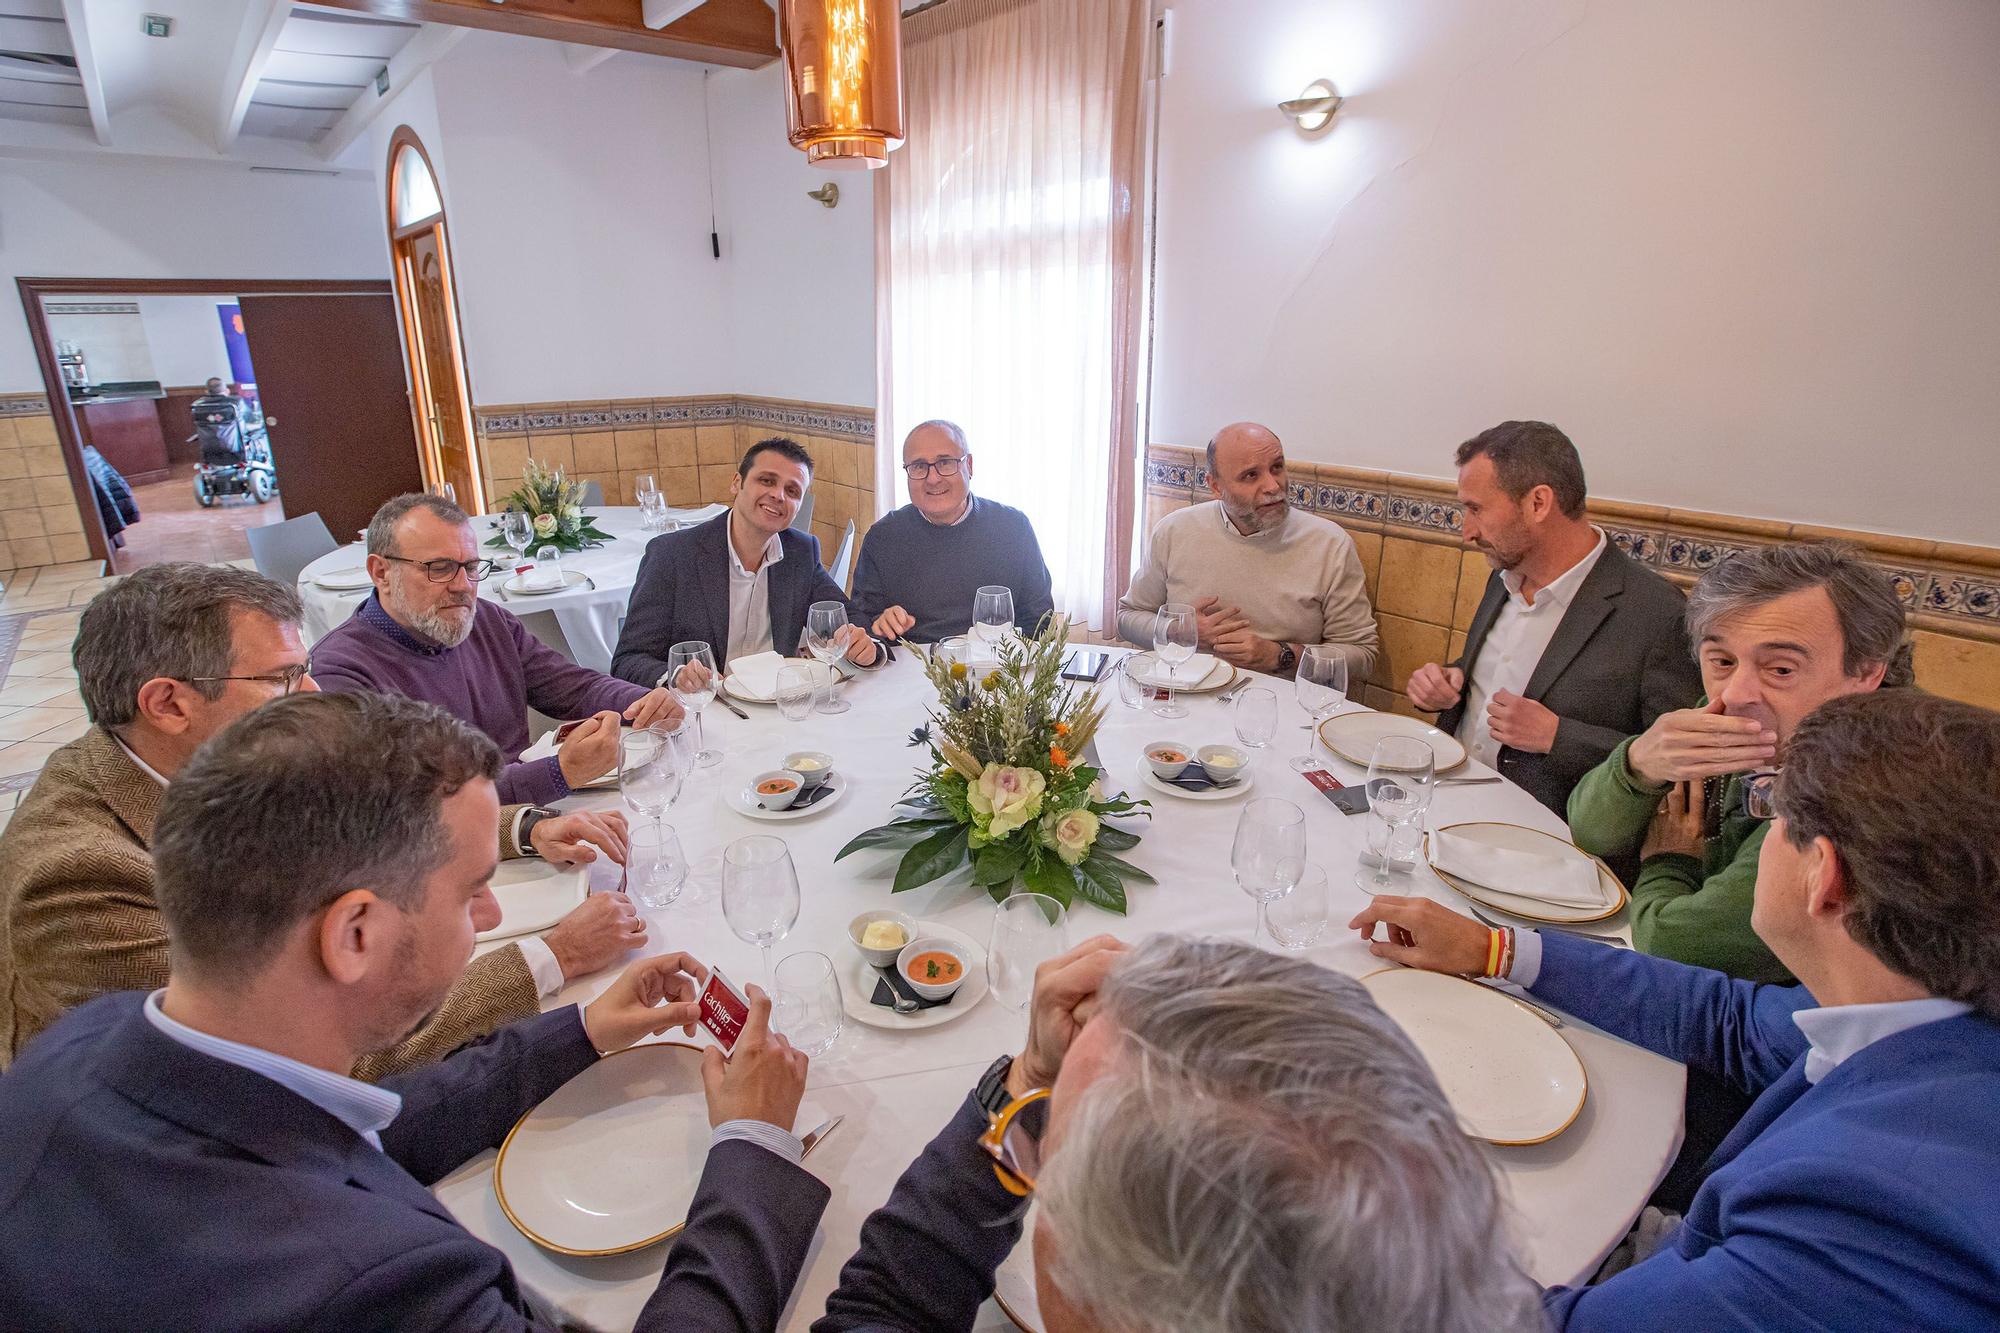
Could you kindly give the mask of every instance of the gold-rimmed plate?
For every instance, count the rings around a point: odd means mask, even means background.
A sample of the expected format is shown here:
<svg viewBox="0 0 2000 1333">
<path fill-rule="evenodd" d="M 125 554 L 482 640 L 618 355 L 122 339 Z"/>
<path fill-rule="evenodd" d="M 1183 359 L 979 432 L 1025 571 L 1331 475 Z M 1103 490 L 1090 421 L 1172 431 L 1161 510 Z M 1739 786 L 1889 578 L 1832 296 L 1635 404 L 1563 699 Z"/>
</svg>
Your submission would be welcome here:
<svg viewBox="0 0 2000 1333">
<path fill-rule="evenodd" d="M 1229 688 L 1241 678 L 1238 670 L 1228 662 L 1202 654 L 1181 667 L 1177 679 L 1172 678 L 1153 652 L 1139 652 L 1131 655 L 1127 665 L 1134 679 L 1152 688 L 1166 688 L 1170 685 L 1177 694 L 1198 695 L 1214 694 Z M 1206 657 L 1209 664 L 1198 677 L 1194 673 L 1201 657 Z"/>
<path fill-rule="evenodd" d="M 1515 918 L 1545 924 L 1580 924 L 1604 920 L 1621 912 L 1629 900 L 1626 888 L 1605 863 L 1563 838 L 1530 827 L 1498 821 L 1472 821 L 1444 826 L 1439 830 L 1504 849 L 1548 855 L 1564 855 L 1585 858 L 1595 867 L 1604 896 L 1603 906 L 1562 904 L 1494 889 L 1439 868 L 1432 857 L 1430 836 L 1425 837 L 1425 859 L 1439 879 L 1472 901 Z"/>
<path fill-rule="evenodd" d="M 582 902 L 588 892 L 588 867 L 564 868 L 533 857 L 502 860 L 489 884 L 503 914 L 499 925 L 476 936 L 478 942 L 513 938 L 550 928 Z"/>
<path fill-rule="evenodd" d="M 1549 1141 L 1566 1130 L 1580 1114 L 1587 1095 L 1587 1078 L 1583 1065 L 1567 1041 L 1545 1019 L 1499 990 L 1441 973 L 1394 966 L 1362 976 L 1361 982 L 1381 1009 L 1403 1030 L 1427 1061 L 1467 1135 L 1500 1146 L 1523 1146 Z"/>
<path fill-rule="evenodd" d="M 1329 717 L 1319 728 L 1320 738 L 1329 750 L 1340 758 L 1363 769 L 1370 767 L 1376 745 L 1384 738 L 1398 736 L 1422 740 L 1431 747 L 1434 755 L 1434 772 L 1441 774 L 1455 770 L 1467 762 L 1467 751 L 1456 738 L 1432 725 L 1397 713 L 1358 710 Z"/>
</svg>

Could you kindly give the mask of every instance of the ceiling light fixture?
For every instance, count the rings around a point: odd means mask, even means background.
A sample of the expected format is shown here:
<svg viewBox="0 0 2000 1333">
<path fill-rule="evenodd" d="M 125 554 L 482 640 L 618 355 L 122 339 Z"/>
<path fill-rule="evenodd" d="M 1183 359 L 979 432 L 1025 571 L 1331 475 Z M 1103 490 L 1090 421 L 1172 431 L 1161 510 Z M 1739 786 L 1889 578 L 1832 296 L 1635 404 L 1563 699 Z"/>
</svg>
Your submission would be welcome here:
<svg viewBox="0 0 2000 1333">
<path fill-rule="evenodd" d="M 1339 95 L 1331 80 L 1321 79 L 1309 84 L 1297 98 L 1281 102 L 1278 108 L 1285 114 L 1295 120 L 1300 130 L 1309 134 L 1318 132 L 1330 125 L 1345 99 Z"/>
<path fill-rule="evenodd" d="M 789 142 L 806 153 L 808 162 L 827 169 L 860 170 L 886 166 L 887 154 L 904 141 L 904 115 L 900 57 L 900 0 L 779 0 L 779 40 L 785 69 Z"/>
</svg>

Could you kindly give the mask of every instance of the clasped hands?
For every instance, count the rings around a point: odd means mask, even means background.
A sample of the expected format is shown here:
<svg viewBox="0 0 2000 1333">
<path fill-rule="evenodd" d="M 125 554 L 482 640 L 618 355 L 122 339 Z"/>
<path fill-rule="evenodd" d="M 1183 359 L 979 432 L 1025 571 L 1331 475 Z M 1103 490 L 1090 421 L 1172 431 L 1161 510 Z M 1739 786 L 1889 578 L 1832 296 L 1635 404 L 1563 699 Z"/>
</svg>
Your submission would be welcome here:
<svg viewBox="0 0 2000 1333">
<path fill-rule="evenodd" d="M 1561 718 L 1543 704 L 1510 691 L 1499 690 L 1487 701 L 1486 716 L 1490 734 L 1499 745 L 1528 753 L 1546 754 L 1554 748 Z M 1413 672 L 1406 683 L 1406 693 L 1411 703 L 1421 710 L 1436 713 L 1457 706 L 1462 699 L 1466 678 L 1460 667 L 1428 663 Z"/>
<path fill-rule="evenodd" d="M 1201 648 L 1239 668 L 1265 672 L 1275 670 L 1282 656 L 1283 645 L 1255 633 L 1240 608 L 1222 603 L 1219 598 L 1211 596 L 1195 601 L 1198 643 Z"/>
</svg>

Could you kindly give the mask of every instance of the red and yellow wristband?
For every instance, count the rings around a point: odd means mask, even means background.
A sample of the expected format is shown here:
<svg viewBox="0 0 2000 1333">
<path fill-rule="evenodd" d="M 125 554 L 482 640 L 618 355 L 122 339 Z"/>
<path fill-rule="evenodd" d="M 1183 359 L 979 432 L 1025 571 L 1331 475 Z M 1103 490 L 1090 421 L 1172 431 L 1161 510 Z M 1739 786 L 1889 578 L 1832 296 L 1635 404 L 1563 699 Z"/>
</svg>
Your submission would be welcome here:
<svg viewBox="0 0 2000 1333">
<path fill-rule="evenodd" d="M 1514 955 L 1514 932 L 1512 928 L 1490 928 L 1489 933 L 1489 944 L 1486 966 L 1482 975 L 1486 977 L 1505 977 L 1511 971 Z"/>
</svg>

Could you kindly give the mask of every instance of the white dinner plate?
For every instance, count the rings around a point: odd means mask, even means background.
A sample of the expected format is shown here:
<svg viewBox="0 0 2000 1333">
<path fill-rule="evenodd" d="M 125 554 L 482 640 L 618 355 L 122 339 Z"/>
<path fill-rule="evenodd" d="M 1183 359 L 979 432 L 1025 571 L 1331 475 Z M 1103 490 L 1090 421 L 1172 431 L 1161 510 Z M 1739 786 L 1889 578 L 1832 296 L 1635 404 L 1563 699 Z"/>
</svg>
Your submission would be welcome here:
<svg viewBox="0 0 2000 1333">
<path fill-rule="evenodd" d="M 1141 781 L 1159 793 L 1178 799 L 1194 801 L 1223 801 L 1235 799 L 1255 786 L 1255 771 L 1246 771 L 1238 781 L 1223 787 L 1217 787 L 1206 790 L 1192 790 L 1176 786 L 1161 780 L 1148 768 L 1141 768 Z"/>
<path fill-rule="evenodd" d="M 726 674 L 722 683 L 723 694 L 737 702 L 771 705 L 776 704 L 774 695 L 755 689 L 744 682 L 742 678 L 734 674 Z M 823 672 L 826 668 L 814 659 L 797 657 L 784 658 L 784 666 L 807 666 Z M 843 678 L 849 677 L 843 672 Z"/>
<path fill-rule="evenodd" d="M 870 1003 L 880 973 L 866 962 L 850 945 L 846 972 L 842 979 L 843 1006 L 847 1016 L 864 1025 L 891 1030 L 916 1030 L 940 1026 L 962 1017 L 977 1007 L 989 989 L 984 948 L 969 935 L 954 928 L 930 921 L 917 921 L 918 938 L 937 936 L 958 946 L 966 956 L 966 976 L 950 1004 L 920 1010 L 911 1015 L 897 1015 L 893 1009 Z"/>
<path fill-rule="evenodd" d="M 588 575 L 576 570 L 564 570 L 562 574 L 562 583 L 558 586 L 539 586 L 526 583 L 524 574 L 514 574 L 502 586 L 503 591 L 510 596 L 546 596 L 574 590 L 591 584 Z"/>
<path fill-rule="evenodd" d="M 779 810 L 769 810 L 762 807 L 748 786 L 728 789 L 725 799 L 731 809 L 747 818 L 768 821 L 782 821 L 809 818 L 839 803 L 850 785 L 844 774 L 837 771 L 827 777 L 824 785 L 832 789 L 832 794 L 804 808 L 790 807 Z"/>
<path fill-rule="evenodd" d="M 1238 678 L 1236 670 L 1231 664 L 1207 654 L 1197 654 L 1179 667 L 1177 673 L 1170 677 L 1166 667 L 1153 652 L 1140 652 L 1132 655 L 1130 659 L 1132 676 L 1143 684 L 1159 688 L 1171 686 L 1177 693 L 1196 694 L 1212 693 L 1226 688 Z"/>
<path fill-rule="evenodd" d="M 350 591 L 371 587 L 372 580 L 365 567 L 348 567 L 327 571 L 313 576 L 312 583 L 323 589 L 333 591 Z"/>
<path fill-rule="evenodd" d="M 608 1255 L 637 1249 L 671 1237 L 682 1229 L 707 1157 L 711 1133 L 697 1047 L 677 1042 L 642 1045 L 608 1056 L 579 1073 L 518 1121 L 501 1146 L 492 1179 L 501 1210 L 521 1233 L 542 1247 L 569 1255 Z"/>
<path fill-rule="evenodd" d="M 1559 903 L 1497 890 L 1439 869 L 1431 859 L 1429 836 L 1425 840 L 1425 856 L 1436 876 L 1469 899 L 1524 920 L 1557 924 L 1594 922 L 1617 914 L 1625 906 L 1628 896 L 1624 886 L 1606 864 L 1560 837 L 1530 827 L 1495 821 L 1474 821 L 1444 826 L 1439 831 L 1449 831 L 1461 837 L 1500 848 L 1549 855 L 1571 856 L 1587 860 L 1596 868 L 1603 900 L 1598 906 Z"/>
<path fill-rule="evenodd" d="M 536 760 L 555 757 L 559 750 L 555 739 L 556 729 L 551 729 L 521 752 L 516 762 L 530 762 Z M 617 790 L 619 783 L 619 775 L 615 769 L 589 782 L 582 784 L 583 790 Z"/>
<path fill-rule="evenodd" d="M 1370 973 L 1360 981 L 1381 1008 L 1406 1033 L 1428 1063 L 1468 1135 L 1501 1146 L 1541 1143 L 1560 1135 L 1579 1115 L 1588 1092 L 1584 1067 L 1566 1040 L 1540 1016 L 1496 989 L 1445 974 L 1400 967 Z"/>
<path fill-rule="evenodd" d="M 493 929 L 476 935 L 480 942 L 518 937 L 552 927 L 583 901 L 588 891 L 588 867 L 582 865 L 566 869 L 536 858 L 503 859 L 489 884 L 502 911 L 501 923 Z"/>
<path fill-rule="evenodd" d="M 1435 756 L 1435 772 L 1441 774 L 1465 765 L 1468 753 L 1456 738 L 1428 723 L 1396 713 L 1363 710 L 1336 715 L 1321 724 L 1319 734 L 1328 749 L 1341 758 L 1364 769 L 1370 766 L 1376 744 L 1387 736 L 1404 736 L 1422 740 L 1431 746 Z"/>
</svg>

